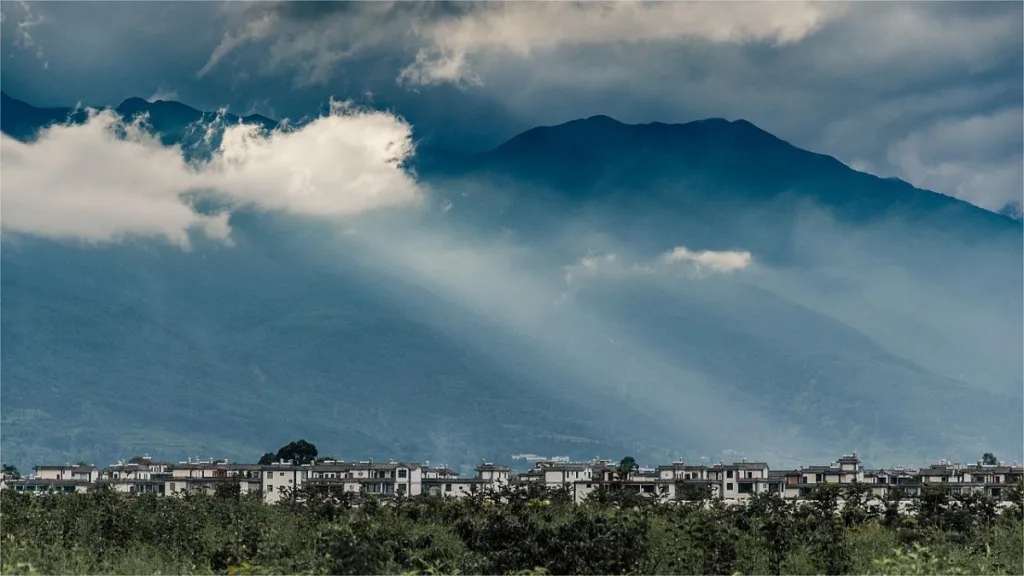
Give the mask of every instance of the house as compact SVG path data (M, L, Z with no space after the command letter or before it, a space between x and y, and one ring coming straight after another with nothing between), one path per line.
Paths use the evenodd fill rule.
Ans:
M323 493L335 493L342 492L375 494L383 497L404 496L415 496L422 493L423 479L423 469L420 464L389 461L385 463L375 463L371 461L349 462L331 460L313 464L309 470L309 479L304 478L307 488Z
M33 476L40 479L49 480L75 480L89 482L93 482L97 480L99 476L99 471L95 466L84 464L71 464L60 466L49 465L35 466L33 469L34 473Z
M17 492L23 492L35 494L58 493L70 494L87 492L93 483L86 480L78 479L66 479L44 478L35 476L16 480L8 480L4 482L3 488L13 490Z
M748 462L744 458L741 462L719 467L716 471L722 473L717 475L722 486L720 492L722 498L728 500L745 500L753 494L769 491L769 467L767 463L759 462Z
M278 461L261 468L261 489L265 502L272 504L278 502L300 488L309 475L311 465L297 465L290 461Z
M225 482L236 484L241 494L260 494L266 503L275 503L296 491L313 491L325 494L374 494L385 498L431 494L448 497L462 497L485 491L536 486L567 490L574 501L581 502L601 489L622 490L664 501L692 501L714 498L738 504L760 493L775 493L787 498L808 499L822 486L848 487L858 483L866 487L876 503L899 489L905 499L917 496L923 487L941 486L958 493L980 492L1000 501L1007 496L1007 487L1024 478L1024 466L1018 463L974 464L963 466L945 459L920 469L893 468L865 470L855 452L826 465L814 465L786 470L771 470L767 463L743 460L731 464L689 465L680 460L655 467L624 471L611 461L570 462L568 458L535 460L532 468L515 476L509 466L483 461L476 468L474 477L463 477L446 466L390 461L386 462L326 460L303 466L284 460L267 465L231 463L225 460L189 460L175 464L162 463L147 457L119 462L101 469L91 465L35 466L33 476L17 480L4 476L0 488L35 494L84 492L97 485L106 485L119 492L132 495L149 494L179 496L185 493L215 493Z
M509 482L511 474L511 469L507 466L484 462L476 468L479 479L488 481L495 485L503 485Z
M422 471L422 480L432 480L450 478L458 478L458 473L444 465L433 468L429 468L429 462L426 462Z
M476 476L471 478L461 478L451 470L445 469L443 473L433 472L430 478L423 479L423 493L447 497L462 497L486 491L496 491L512 484L511 467L484 462L475 468Z
M165 479L170 476L166 464L154 461L150 458L144 457L140 460L129 462L122 461L100 470L97 484L105 484L117 491L130 494L137 494L154 493L160 495L165 493Z
M1015 462L1009 465L1003 462L992 465L986 465L979 463L966 469L981 492L996 499L1003 499L1006 487L1014 484L1024 478L1024 466Z

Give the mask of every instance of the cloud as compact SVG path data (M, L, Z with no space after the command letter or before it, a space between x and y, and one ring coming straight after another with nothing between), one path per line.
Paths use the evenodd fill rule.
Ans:
M564 277L566 285L571 287L581 279L598 275L613 276L663 274L679 271L679 266L686 266L685 270L690 278L698 278L713 274L727 274L748 268L753 264L753 257L749 251L706 251L694 252L683 246L672 249L653 261L633 261L614 252L596 253L592 251L564 269ZM568 294L563 294L562 299L567 298Z
M17 3L22 13L22 17L15 22L14 37L13 45L17 48L33 53L37 60L41 61L43 69L49 69L49 63L43 50L34 37L34 29L46 21L41 15L33 13L30 3L22 0ZM0 21L6 22L9 17L7 13L1 13Z
M321 2L123 3L103 10L91 3L31 3L33 18L46 23L30 29L32 41L44 47L52 68L44 75L34 58L5 58L4 89L34 103L116 103L131 95L146 95L159 85L173 86L188 103L244 110L259 99L284 116L301 117L331 93L357 98L371 90L379 104L397 109L416 123L417 135L444 147L473 150L491 147L522 130L603 113L626 122L683 122L710 117L744 118L800 147L831 155L882 176L894 176L992 207L996 201L975 200L984 189L987 196L1014 197L1021 190L1004 155L1021 149L1010 141L998 161L913 164L901 154L889 155L896 144L934 125L994 114L1021 104L1024 24L1024 5L1010 2L811 3L664 2L660 3ZM17 2L4 2L3 53L22 56L15 43L22 14Z
M150 102L161 101L174 101L178 99L178 93L173 90L168 90L163 87L160 87L146 100Z
M160 237L187 248L190 230L202 231L209 237L223 239L228 236L227 212L214 216L199 213L188 199L192 192L213 191L225 197L232 207L247 206L313 216L341 216L416 202L422 191L402 163L413 154L410 125L388 113L356 110L344 103L332 103L331 112L300 128L265 133L253 126L235 125L224 128L221 142L208 161L189 164L178 147L164 147L138 123L126 124L110 111L92 112L84 125L57 125L46 130L31 144L2 136L2 229L54 238L107 242L130 236Z
M195 174L187 165L178 149L165 147L135 124L124 125L113 112L97 112L81 125L57 126L44 131L34 143L26 144L4 135L0 137L0 158L3 195L0 223L4 231L23 232L52 238L109 241L128 235L158 236L187 247L189 229L198 228L212 236L222 238L227 236L226 219L198 215L180 196L198 184ZM123 139L115 134L120 129L125 132Z
M494 2L460 3L378 2L334 6L329 4L307 6L286 2L267 3L236 13L237 24L223 36L197 75L202 78L216 68L228 55L251 43L271 42L268 69L291 67L299 84L323 84L335 73L336 63L367 50L394 46L398 40L415 50L415 56L402 67L397 81L408 86L444 84L481 85L482 79L472 68L473 59L487 54L509 54L525 58L541 51L567 46L622 43L681 42L695 39L716 42L750 42L788 43L802 39L845 11L842 4L804 2L770 3L718 3L624 2Z
M325 85L337 75L339 63L375 47L393 47L396 40L408 34L416 18L442 11L435 7L445 3L382 2L325 3L265 2L235 6L226 5L227 17L232 23L197 74L200 79L224 64L225 59L249 45L265 45L267 53L259 56L263 73L272 74L283 70L292 77L296 86L303 87Z
M238 48L245 45L268 37L272 31L274 20L270 14L265 13L259 17L249 21L239 30L235 32L226 32L220 42L215 48L204 65L196 74L197 78L202 78L218 66L221 60Z
M890 145L887 158L911 182L921 187L941 191L994 211L1000 210L1009 203L1020 202L1024 188L1024 136L1021 131L1024 120L1024 108L1014 107L987 114L980 114L954 119L944 119L915 131Z
M671 264L685 263L694 265L698 273L708 272L721 273L729 273L744 269L750 266L753 261L751 253L747 251L692 251L684 246L680 246L661 256L664 261Z
M508 53L527 58L536 52L566 46L627 43L676 42L696 39L714 42L745 42L750 41L784 43L798 41L818 29L828 20L842 13L842 5L825 3L789 2L784 3L640 2L547 2L543 3L495 3L454 18L448 18L415 27L414 32L427 42L417 53L416 60L402 71L399 80L411 84L434 84L470 80L479 84L479 79L468 67L472 55L491 52Z

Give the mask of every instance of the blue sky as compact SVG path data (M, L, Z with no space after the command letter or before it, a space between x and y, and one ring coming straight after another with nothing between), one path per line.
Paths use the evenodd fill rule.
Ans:
M1 86L11 95L39 105L112 105L130 96L177 99L195 106L295 118L311 114L333 97L394 110L411 122L418 137L449 148L484 149L530 127L603 113L627 122L682 122L707 117L744 118L802 147L833 155L854 167L884 176L893 176L997 210L1022 196L1024 4L1017 2L797 3L487 3L483 4L211 2L3 2Z

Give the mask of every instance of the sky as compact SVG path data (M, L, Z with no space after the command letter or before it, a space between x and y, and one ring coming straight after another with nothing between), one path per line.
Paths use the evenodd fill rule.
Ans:
M196 107L292 118L315 115L333 98L400 114L413 128L416 140L454 149L483 151L528 128L602 114L630 123L683 122L709 117L744 118L800 147L835 156L852 167L886 177L892 176L995 210L1022 199L1024 4L1017 2L779 2L572 3L234 2L3 2L0 84L9 95L40 105L115 105L129 96L179 100Z

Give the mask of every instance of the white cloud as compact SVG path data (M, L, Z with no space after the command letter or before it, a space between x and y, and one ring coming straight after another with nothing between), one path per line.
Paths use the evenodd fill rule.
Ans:
M85 124L52 126L30 144L2 136L2 227L5 231L99 242L114 241L129 235L160 237L187 247L190 230L199 229L212 238L228 237L227 214L212 216L197 213L186 198L189 192L213 189L237 205L248 205L306 215L327 216L347 215L418 201L421 189L400 164L413 153L410 126L398 117L380 112L354 110L344 104L332 103L331 112L296 130L264 133L253 127L239 125L226 127L221 144L207 163L189 165L178 147L163 147L156 138L143 131L138 123L125 125L111 111L94 112Z
M753 262L752 254L748 251L692 251L684 246L679 246L662 256L663 261L672 264L685 263L694 265L698 273L710 272L719 273L729 273L749 267Z
M609 276L641 275L660 274L676 272L680 265L687 265L690 278L697 278L711 274L726 274L747 268L753 264L753 257L749 251L707 251L695 252L681 246L661 255L656 261L632 261L613 252L596 253L590 252L572 264L564 268L564 279L567 286L571 287L581 279L598 275ZM569 297L563 293L563 298Z
M320 84L331 78L336 62L375 47L390 46L400 40L415 50L415 59L400 72L399 82L412 86L438 84L483 84L479 75L472 70L472 61L478 56L498 53L529 57L540 51L561 47L612 43L677 42L696 39L717 42L757 41L787 43L800 40L846 10L844 4L805 2L611 2L490 2L441 7L426 3L367 2L343 8L321 7L302 10L280 3L264 3L251 10L237 11L242 20L224 35L197 76L205 76L231 53L248 44L272 41L267 69L291 65L300 84ZM320 13L296 17L295 11Z
M165 101L173 101L178 99L178 93L173 90L168 90L163 87L159 87L146 101L153 102L162 100Z
M398 117L386 113L353 111L346 103L331 104L331 114L319 118L297 130L263 135L257 127L241 125L227 128L220 150L202 172L208 185L227 192L236 198L269 208L310 215L343 215L414 202L421 195L418 185L401 165L414 151L410 126Z
M249 21L238 32L226 32L221 41L215 48L205 64L197 73L197 77L201 78L216 68L223 58L238 48L246 44L267 38L272 32L275 21L267 12L259 17Z
M910 182L923 188L932 189L963 199L990 210L1000 210L1009 202L1020 201L1024 183L1024 156L1020 153L1024 138L1020 131L1024 123L1024 109L1015 107L988 114L981 114L955 119L943 119L913 132L892 144L888 150L888 160Z
M5 231L24 232L53 238L109 241L128 235L159 236L186 247L189 229L198 228L215 237L226 237L226 220L198 215L180 196L197 185L196 175L187 165L178 149L165 147L135 124L124 126L113 112L98 112L82 125L53 127L42 133L35 143L26 144L4 135L0 137L0 179L2 183L2 206L0 225ZM123 140L114 134L119 129L126 129Z
M844 11L843 5L834 3L787 2L783 3L751 2L624 2L548 2L502 3L471 11L459 17L438 20L415 28L414 32L426 41L426 47L418 51L416 60L403 70L399 79L410 84L456 83L468 80L478 83L479 79L469 68L470 57L481 53L499 52L528 57L536 51L566 46L618 43L700 40L721 42L767 41L781 43L798 41L819 28L828 20Z

